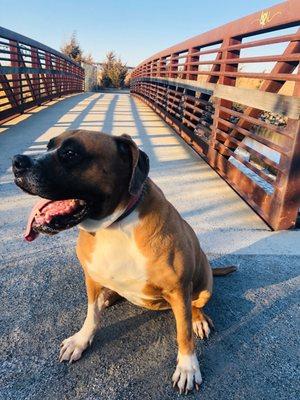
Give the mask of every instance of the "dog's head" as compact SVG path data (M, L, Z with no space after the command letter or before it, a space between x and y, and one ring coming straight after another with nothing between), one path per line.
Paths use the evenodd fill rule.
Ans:
M139 149L129 135L111 136L102 133L80 130L74 130L65 132L49 141L46 153L37 156L17 155L13 158L13 170L15 177L15 183L26 192L49 200L37 207L33 225L35 230L53 234L82 222L85 218L101 219L111 214L120 204L128 202L131 196L137 195L141 189L148 175L149 169L149 161L147 155Z

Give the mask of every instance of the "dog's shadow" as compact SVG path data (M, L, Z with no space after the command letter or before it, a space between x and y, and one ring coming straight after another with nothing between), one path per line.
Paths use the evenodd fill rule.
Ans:
M107 322L102 326L96 334L94 340L91 350L96 350L103 347L112 345L115 342L134 333L142 331L144 326L150 323L154 323L156 321L159 325L159 320L163 320L163 314L165 317L171 311L153 311L142 309L142 311L125 300L123 300L105 310L106 315L102 318ZM120 308L125 312L130 309L131 316L124 318L124 313L120 320L112 323L107 323L109 320L112 314L117 312L120 317ZM145 331L145 335L151 340L150 337Z

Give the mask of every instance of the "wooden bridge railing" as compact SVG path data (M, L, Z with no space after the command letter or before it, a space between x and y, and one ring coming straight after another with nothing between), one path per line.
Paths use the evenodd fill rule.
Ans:
M84 79L84 71L82 67L61 53L38 42L4 28L0 27L0 124L13 117L24 112L24 110L40 105L45 102L64 95L83 91Z
M149 105L163 118L222 176L259 215L275 230L291 228L295 226L300 205L300 137L299 128L300 100L299 64L300 56L300 0L291 0L251 15L190 39L156 54L143 62L132 73L131 93Z

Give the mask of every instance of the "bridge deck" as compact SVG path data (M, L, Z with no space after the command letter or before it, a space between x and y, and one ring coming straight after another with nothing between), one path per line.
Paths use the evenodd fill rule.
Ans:
M233 263L238 264L239 272L229 277L216 280L214 298L208 308L208 312L216 322L217 331L206 345L198 342L198 350L205 354L201 362L205 380L204 390L205 398L265 398L267 388L269 398L296 398L290 354L296 351L296 340L293 334L294 293L296 289L297 257L300 253L299 232L271 232L261 220L204 161L199 158L160 118L147 107L127 94L115 93L86 93L70 97L33 111L0 127L0 194L1 314L4 320L0 327L3 338L0 349L5 361L1 376L3 383L2 398L28 398L37 399L42 396L50 399L73 398L84 399L113 398L177 398L170 387L169 380L175 361L174 330L171 313L155 313L139 309L125 302L108 310L101 330L93 345L80 362L70 366L56 363L59 341L80 327L85 311L85 296L80 268L74 255L75 229L53 238L41 237L32 244L24 243L21 237L27 214L35 199L23 193L13 184L10 169L10 158L16 153L32 154L44 150L48 140L66 129L85 128L116 134L129 133L149 156L151 163L151 176L197 233L203 247L215 265Z

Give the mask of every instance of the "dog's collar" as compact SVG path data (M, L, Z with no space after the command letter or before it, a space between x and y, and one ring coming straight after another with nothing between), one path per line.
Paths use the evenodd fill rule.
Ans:
M94 237L96 233L99 229L104 229L109 227L116 223L121 221L131 214L135 210L142 200L147 189L147 180L137 195L131 197L124 211L120 215L119 211L114 211L114 213L108 217L107 217L101 221L93 220L88 221L84 221L80 224L80 228L88 232Z
M114 223L119 222L121 221L132 213L140 203L145 193L146 184L144 184L138 194L132 197L131 198L126 208L122 214L114 221Z

